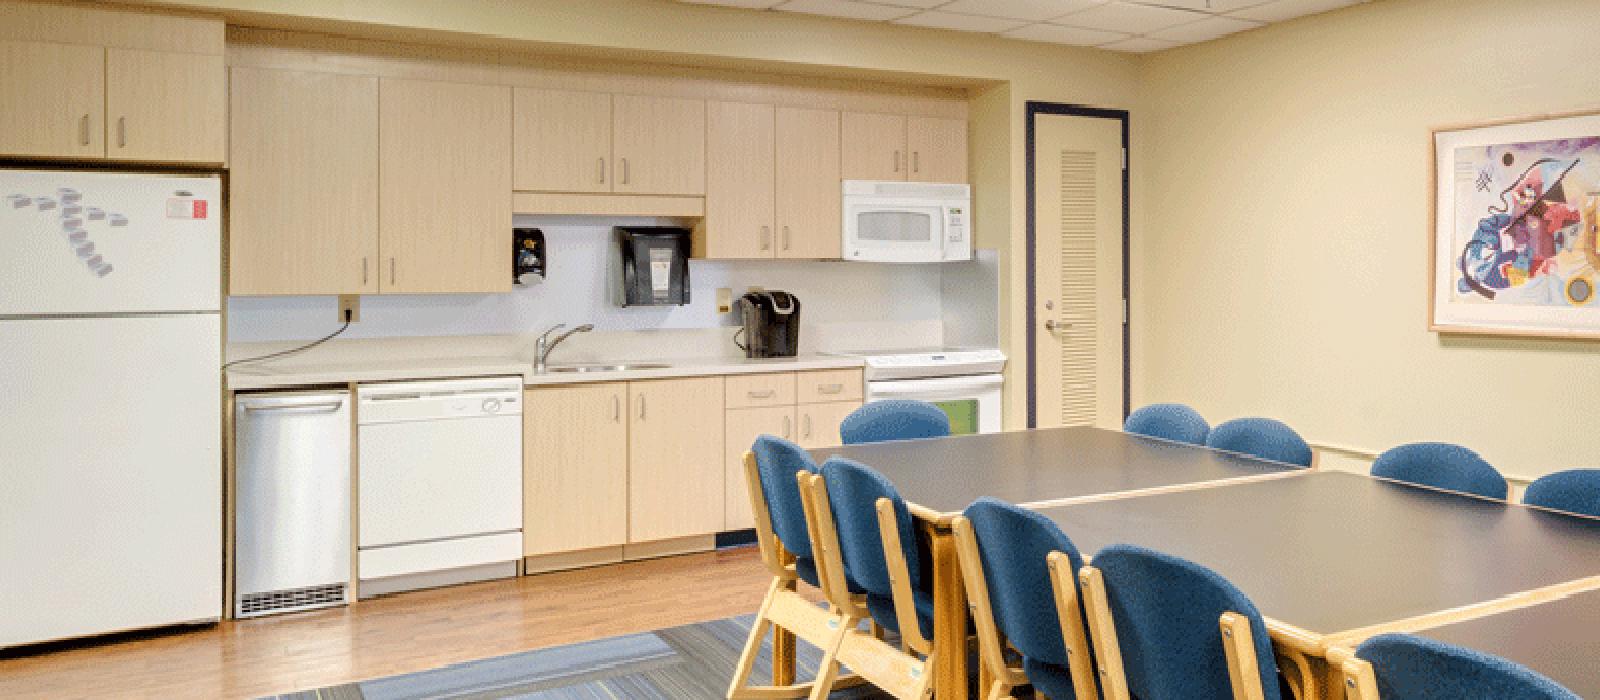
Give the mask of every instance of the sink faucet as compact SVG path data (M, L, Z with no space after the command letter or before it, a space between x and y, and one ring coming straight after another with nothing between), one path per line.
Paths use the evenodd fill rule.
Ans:
M593 331L593 324L583 324L557 336L552 341L549 335L567 326L565 324L557 324L547 330L538 338L535 351L535 373L542 374L546 372L546 363L548 355L556 346L575 333Z

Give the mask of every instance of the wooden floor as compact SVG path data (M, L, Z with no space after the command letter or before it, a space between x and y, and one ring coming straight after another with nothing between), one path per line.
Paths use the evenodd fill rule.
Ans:
M455 662L755 612L769 580L754 548L744 548L394 595L342 608L218 624L184 631L0 658L0 696L7 699L101 697L134 698L228 698L253 697L432 668Z

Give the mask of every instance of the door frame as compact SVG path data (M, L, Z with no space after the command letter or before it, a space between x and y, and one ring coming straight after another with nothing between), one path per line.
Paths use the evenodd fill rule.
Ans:
M1027 429L1037 428L1037 386L1036 249L1036 120L1039 115L1114 119L1120 122L1124 161L1121 173L1122 183L1122 297L1124 305L1124 322L1122 328L1122 363L1123 417L1131 412L1131 288L1130 284L1131 172L1130 116L1128 110L1094 107L1085 105L1036 101L1026 101L1025 131L1026 213L1025 242L1026 251L1025 296L1026 339L1026 405Z

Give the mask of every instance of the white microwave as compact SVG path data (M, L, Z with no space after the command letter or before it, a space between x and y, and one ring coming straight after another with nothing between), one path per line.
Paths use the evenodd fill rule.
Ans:
M970 186L966 184L844 180L842 196L843 258L848 261L916 263L969 260L973 257L970 223Z

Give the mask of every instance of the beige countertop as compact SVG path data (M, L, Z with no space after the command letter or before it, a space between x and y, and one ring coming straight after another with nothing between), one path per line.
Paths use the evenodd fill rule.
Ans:
M230 391L249 391L353 383L520 375L528 386L605 381L624 381L753 373L855 368L864 365L860 358L813 354L794 357L753 359L738 357L607 358L603 356L587 356L578 361L552 363L552 368L568 364L663 364L667 367L632 370L536 374L531 361L514 345L485 338L431 339L356 341L322 347L277 360L236 366L227 371L227 386ZM272 346L257 345L230 351L230 360L274 351Z

